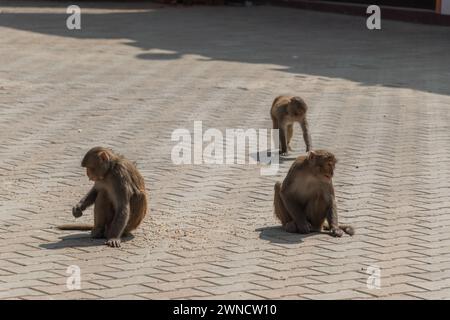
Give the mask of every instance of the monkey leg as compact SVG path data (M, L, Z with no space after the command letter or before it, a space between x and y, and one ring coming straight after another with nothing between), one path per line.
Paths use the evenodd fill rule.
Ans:
M300 233L305 234L310 232L311 226L307 219L307 216L303 205L297 200L293 197L287 197L282 193L280 193L280 197L285 208L288 213L294 222L296 227L296 231ZM294 230L293 225L288 223L285 228L287 232L291 232Z
M286 136L287 130L283 124L274 117L272 116L273 129L277 129L279 130L279 134L280 150L280 154L286 154L287 152L287 143Z
M278 122L278 120L272 116L271 117L272 119L273 129L279 129Z
M104 238L105 236L106 227L110 220L114 209L112 204L105 192L100 192L97 197L95 202L94 211L94 226L91 232L91 236L94 238Z
M286 209L280 196L281 188L281 184L280 182L276 182L274 189L274 209L275 216L279 219L282 224L283 228L286 232L294 233L298 232L298 229L296 224Z
M287 141L286 136L287 132L287 128L283 126L280 126L279 130L280 144L281 149L280 152L282 155L286 155L288 151Z
M283 226L283 227L286 232L293 233L298 233L299 231L295 222L296 221L291 221L287 223Z
M273 129L278 129L279 131L279 144L281 149L280 150L280 154L284 153L285 151L283 153L283 142L285 138L284 136L284 132L281 128L279 122L276 118L272 117Z
M307 121L306 118L306 116L300 124L302 129L303 134L303 138L306 146L306 152L308 152L312 150L312 147L311 136L309 132L309 126Z
M287 147L289 151L292 151L291 142L293 135L293 124L289 124L291 125L287 125Z
M322 206L320 198L311 198L306 205L305 208L307 219L310 225L310 232L321 232L323 223L325 221L326 217L327 211L320 207L324 207Z
M130 218L130 203L125 198L121 198L116 201L120 204L115 210L114 215L112 221L107 225L106 236L107 239L106 244L111 247L121 247L121 238Z

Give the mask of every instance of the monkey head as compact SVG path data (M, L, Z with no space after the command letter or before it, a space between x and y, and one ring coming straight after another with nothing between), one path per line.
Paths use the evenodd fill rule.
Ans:
M111 160L113 153L108 149L101 147L94 147L87 152L82 161L81 166L86 168L86 174L90 180L94 181L98 181L103 179L109 170L111 166Z
M292 97L288 105L288 113L293 116L296 117L302 117L306 114L307 110L307 106L303 99L299 97Z
M329 179L333 177L335 165L338 162L334 155L330 152L323 150L316 150L308 152L307 160L310 165L318 175L321 175Z

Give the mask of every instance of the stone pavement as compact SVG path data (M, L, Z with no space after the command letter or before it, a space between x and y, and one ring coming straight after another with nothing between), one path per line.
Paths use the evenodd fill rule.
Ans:
M82 31L67 31L64 2L24 2L2 1L0 12L0 298L41 299L169 299L270 298L297 299L450 298L450 55L449 28L382 21L382 31L368 31L363 18L276 7L164 7L154 4L82 3ZM281 93L297 93L311 105L309 117L314 148L331 149L339 159L334 180L341 222L353 224L358 234L336 239L322 233L306 236L283 233L272 213L273 182L282 180L292 161L284 161L278 176L261 176L259 165L174 165L171 161L171 132L179 127L193 130L194 120L202 120L204 128L270 128L269 108L274 97ZM110 146L137 162L149 189L151 210L143 225L121 249L109 249L83 231L58 231L54 226L72 221L71 208L91 186L79 163L84 153L94 145ZM67 268L73 264L81 268L81 290L67 290ZM368 289L368 267L380 267L381 289ZM304 146L297 128L294 154L303 153ZM92 222L90 209L80 221Z

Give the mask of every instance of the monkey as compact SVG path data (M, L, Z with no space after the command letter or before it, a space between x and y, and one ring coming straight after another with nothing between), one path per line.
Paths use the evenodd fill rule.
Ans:
M279 129L280 153L283 155L287 155L288 151L292 151L291 144L293 133L293 125L295 122L299 122L303 132L303 139L306 145L306 153L313 149L312 148L311 137L309 132L309 128L306 116L308 107L302 98L295 96L286 96L283 95L276 97L272 104L270 115L273 123L273 129Z
M92 238L106 238L105 244L111 247L121 247L121 236L126 235L138 227L144 218L147 212L147 197L144 180L134 164L121 155L115 153L110 149L102 147L94 147L88 151L82 160L81 166L86 168L86 175L94 184L90 191L72 208L72 213L75 218L81 217L85 209L94 204L94 225L72 224L68 224L57 227L62 230L91 230L91 234Z
M283 182L284 183L276 182L274 188L274 211L275 215L280 221L285 231L293 233L297 232L305 234L312 232L321 232L322 229L329 230L329 234L335 237L341 237L344 232L350 235L354 235L354 228L348 225L339 225L334 190L332 180L335 167L337 160L332 153L324 150L310 151L306 156L299 156L291 166Z

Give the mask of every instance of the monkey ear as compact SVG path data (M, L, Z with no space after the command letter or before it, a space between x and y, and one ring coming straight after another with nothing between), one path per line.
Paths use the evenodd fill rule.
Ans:
M109 161L109 158L107 153L103 151L98 154L99 158L103 161Z
M316 153L313 151L309 151L307 154L307 158L308 160L312 160L316 157Z

